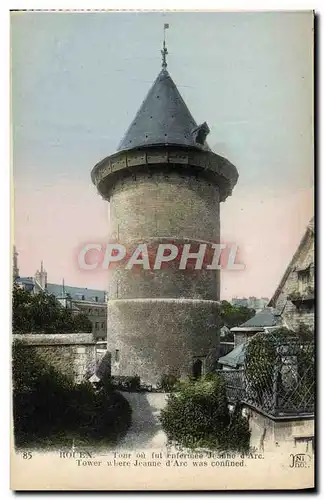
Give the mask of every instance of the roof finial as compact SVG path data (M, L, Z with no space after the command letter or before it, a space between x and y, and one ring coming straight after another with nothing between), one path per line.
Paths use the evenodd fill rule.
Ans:
M165 30L170 28L168 23L165 23L164 26L164 34L163 45L163 49L161 50L162 58L162 68L165 69L167 68L166 56L168 53L168 51L166 47L165 38Z

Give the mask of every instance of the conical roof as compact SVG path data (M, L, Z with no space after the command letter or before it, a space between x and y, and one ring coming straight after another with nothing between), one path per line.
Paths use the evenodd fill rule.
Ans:
M198 128L196 123L167 70L163 68L148 93L146 97L125 135L118 147L118 151L127 150L141 147L157 145L176 145L196 148L200 150L209 150L208 144L203 141L197 142L197 128L202 130L203 138L209 131L208 126L205 124Z

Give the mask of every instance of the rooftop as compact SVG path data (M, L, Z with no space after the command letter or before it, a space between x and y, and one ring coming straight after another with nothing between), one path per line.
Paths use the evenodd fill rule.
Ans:
M68 295L75 301L85 301L99 303L106 303L106 292L103 290L92 289L65 285L61 284L48 283L46 289L47 293L53 295L57 298L64 298ZM37 291L42 291L42 290L36 280L32 277L18 277L14 280L16 284L23 285L26 290L32 290L36 286Z
M105 297L105 291L93 289L70 286L64 285L64 291L63 289L63 285L54 284L49 282L47 285L47 291L51 294L58 298L63 298L63 293L70 295L71 299L76 300L80 300L95 302L104 303L106 302Z
M236 368L240 366L244 365L245 357L247 342L241 344L234 348L234 349L224 356L218 359L218 363L232 368Z
M196 123L167 70L164 67L160 72L153 85L149 91L140 108L119 145L117 151L121 151L148 146L159 145L171 145L191 147L200 150L209 150L208 145L204 141L209 131L207 124L203 124L199 129ZM204 139L199 143L200 138Z
M281 320L279 311L273 308L266 308L255 314L252 318L237 327L232 328L231 331L239 331L242 329L246 330L250 328L258 328L262 329L265 327L271 327L279 325Z
M162 68L115 152L99 161L92 170L91 175L92 180L102 197L109 201L114 185L121 179L137 172L150 172L152 166L155 171L157 166L163 169L180 165L181 172L191 173L195 170L200 175L219 186L220 202L225 201L232 191L238 180L238 173L236 167L225 158L211 151L205 140L210 131L206 121L198 126L166 68L165 56L163 58ZM164 56L167 52L165 46L162 52Z

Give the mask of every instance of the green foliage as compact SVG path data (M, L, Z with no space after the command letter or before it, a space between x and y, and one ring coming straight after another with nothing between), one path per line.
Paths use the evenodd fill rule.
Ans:
M14 284L13 291L12 315L13 333L63 333L82 332L86 333L92 331L92 326L91 322L84 313L73 313L70 308L65 308L58 302L54 296L43 292L32 294Z
M300 322L296 331L296 335L299 339L307 341L313 341L314 339L314 331L307 325L302 322Z
M236 404L233 412L231 415L231 419L229 427L228 427L226 447L230 450L244 451L248 451L249 447L250 438L251 432L249 428L249 423L247 418L242 416L242 408L240 404Z
M131 410L127 401L119 394L104 386L97 391L88 383L77 385L70 379L46 364L46 362L40 359L32 348L28 348L28 357L22 343L15 342L12 351L13 383L13 414L15 443L17 447L32 445L38 442L51 444L57 440L61 445L67 443L71 446L72 437L82 441L95 440L104 440L110 443L116 443L118 439L127 429L130 424Z
M140 377L136 375L134 376L115 376L112 378L112 382L113 386L117 389L126 391L131 392L139 391L140 389Z
M255 315L255 310L242 306L234 306L227 301L222 301L221 304L220 316L221 318L221 327L225 325L230 329L233 327L238 326L247 321Z
M233 450L243 451L248 449L250 434L247 420L238 412L234 412L231 417L228 407L225 384L222 377L215 375L209 375L196 381L180 382L177 391L169 394L166 408L161 411L161 420L162 426L170 441L175 442L183 446L191 448L206 447L210 449Z
M220 308L220 320L219 331L225 325L229 330L234 327L238 326L247 321L255 315L255 310L248 308L244 306L234 306L227 301L222 301ZM234 333L229 331L220 338L221 342L234 342Z
M313 338L313 334L309 328L301 324L296 332L283 327L275 330L270 333L258 334L253 337L247 345L245 361L245 372L250 397L260 406L278 405L273 398L278 397L287 404L295 407L311 402L314 383L314 364L315 360L314 343L309 341ZM291 374L296 376L296 382L291 389L285 388L285 381L281 372L285 359L292 359Z
M171 392L174 390L178 383L178 381L177 377L171 374L163 374L160 381L158 385L158 390L160 390L164 392Z

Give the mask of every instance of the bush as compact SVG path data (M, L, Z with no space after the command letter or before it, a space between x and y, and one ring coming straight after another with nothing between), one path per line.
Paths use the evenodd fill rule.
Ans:
M161 411L161 420L162 426L167 435L169 440L189 448L206 447L211 449L246 451L249 447L250 434L247 419L241 415L240 411L236 409L231 416L228 407L228 403L224 381L222 377L214 375L196 381L182 382L177 392L169 394L166 408Z
M250 432L248 419L242 416L242 408L241 404L237 403L231 416L231 420L228 429L226 444L226 448L230 450L244 451L248 451L249 447L250 437L251 432Z
M178 383L178 378L171 374L163 374L157 388L162 391L165 392L171 392L174 390Z
M89 384L85 384L76 388L74 395L73 408L72 414L78 419L78 431L81 437L93 440L102 440L106 438L110 443L117 443L119 437L127 431L131 421L131 410L129 404L121 394L113 391L108 394L104 386L95 393Z
M122 395L114 392L106 383L96 392L90 383L85 383L77 385L70 379L56 370L38 357L33 349L29 349L27 357L24 346L20 343L14 343L12 352L13 380L13 413L15 446L20 447L37 443L50 445L56 442L61 445L67 443L71 444L72 439L90 440L104 440L110 443L116 443L121 435L127 431L131 420L131 410L129 404Z
M117 389L126 391L131 392L135 392L140 390L140 377L136 375L134 376L113 376L112 379L112 385Z

